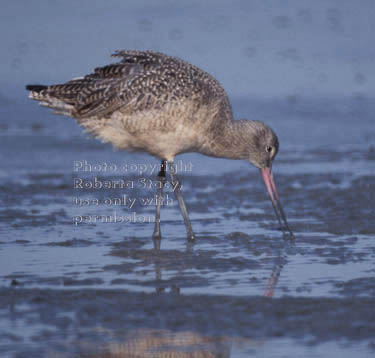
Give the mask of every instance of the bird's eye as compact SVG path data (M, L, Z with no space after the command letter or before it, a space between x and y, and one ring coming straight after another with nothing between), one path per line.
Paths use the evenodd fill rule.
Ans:
M266 150L269 154L272 150L272 147L270 146L266 146Z

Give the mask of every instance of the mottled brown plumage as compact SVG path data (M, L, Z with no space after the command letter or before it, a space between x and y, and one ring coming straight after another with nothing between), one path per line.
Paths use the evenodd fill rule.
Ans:
M254 143L243 142L243 135L250 129L273 132L260 122L233 122L232 109L227 95L217 80L204 71L180 59L156 52L148 51L118 51L113 56L122 58L121 62L94 69L94 73L61 84L49 86L37 91L31 91L30 97L53 109L58 113L73 117L92 134L120 149L135 150L143 150L164 159L172 160L176 154L191 151L197 151L207 155L243 159L249 158L248 145L254 147ZM167 140L169 148L164 148ZM151 137L154 143L148 143ZM222 137L219 142L216 137ZM276 144L274 156L277 150Z
M89 132L104 141L112 143L117 149L145 151L164 160L173 162L174 156L186 152L198 152L209 156L247 160L262 170L267 180L273 181L270 170L272 162L278 151L279 144L276 134L263 122L246 120L234 120L229 99L223 88L217 80L205 71L176 57L171 57L159 52L147 51L131 51L123 50L111 55L121 59L120 62L97 68L91 74L60 84L48 86L36 85L27 86L31 98L52 109L57 113L73 117ZM268 189L272 198L278 198L273 183Z

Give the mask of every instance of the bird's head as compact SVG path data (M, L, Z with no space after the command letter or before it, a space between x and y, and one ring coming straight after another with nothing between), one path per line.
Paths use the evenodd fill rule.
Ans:
M274 209L280 225L282 229L283 227L281 220L282 219L285 227L290 233L292 238L293 236L288 224L283 210L272 174L272 163L278 152L279 146L278 138L274 131L265 124L259 121L246 121L245 123L244 131L248 139L248 161L258 168L259 168Z
M278 153L279 145L278 137L272 129L263 123L259 121L247 121L249 134L249 154L248 158L249 162L255 166L260 169L267 168L267 167L271 168L272 162Z

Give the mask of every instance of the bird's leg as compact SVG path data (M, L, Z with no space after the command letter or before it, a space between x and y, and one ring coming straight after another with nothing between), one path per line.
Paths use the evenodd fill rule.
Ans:
M184 219L185 224L187 232L188 240L195 240L195 236L192 230L191 224L189 219L187 210L181 191L181 183L176 174L176 170L175 166L173 162L168 162L170 170L171 184L179 204L180 210Z
M153 236L154 241L160 241L161 240L160 219L160 213L163 188L165 184L166 178L166 161L162 159L161 164L161 169L158 174L158 178L157 199L156 205L155 224ZM160 242L157 243L155 242L155 248L160 248Z

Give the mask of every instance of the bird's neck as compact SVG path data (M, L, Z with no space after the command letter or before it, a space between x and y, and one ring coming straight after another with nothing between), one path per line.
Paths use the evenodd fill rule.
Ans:
M220 122L220 124L215 126L214 130L212 130L210 138L205 142L200 151L203 154L214 157L233 159L248 159L248 142L244 135L246 133L245 129L247 120L226 120Z

